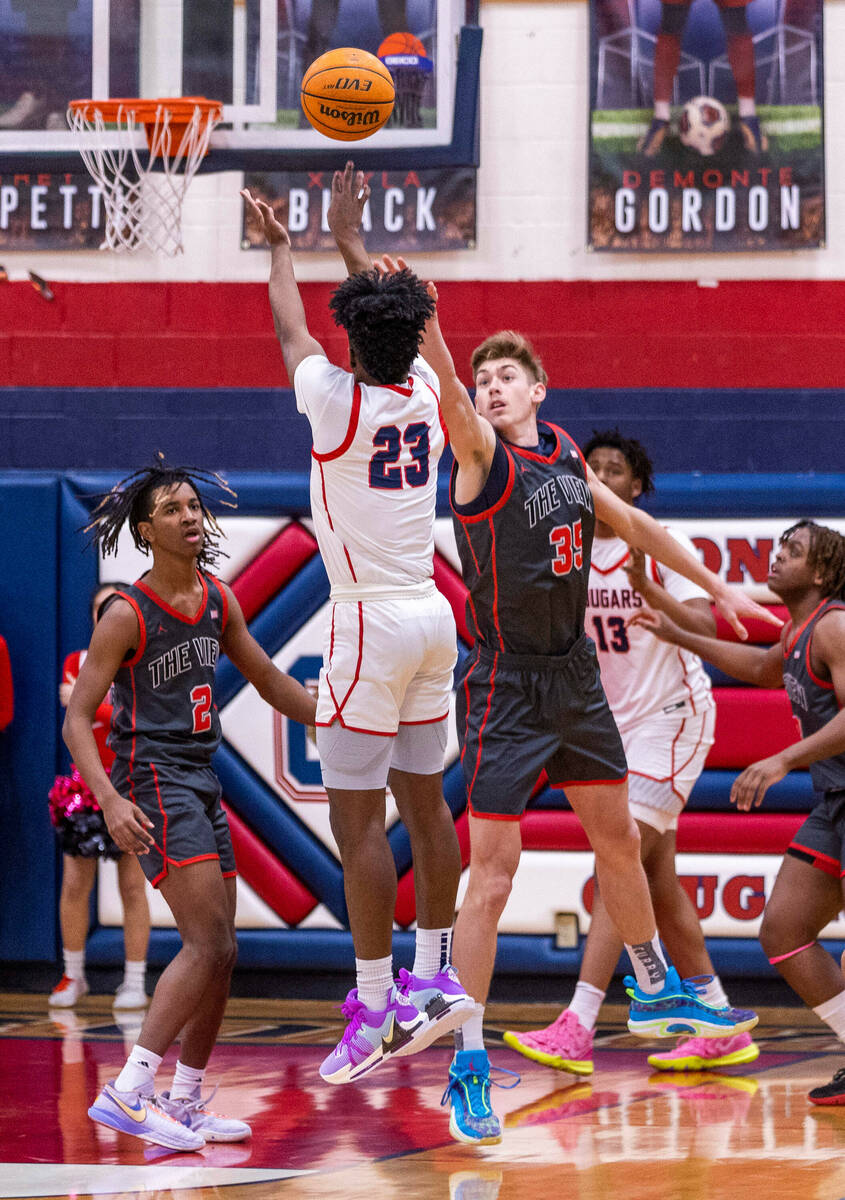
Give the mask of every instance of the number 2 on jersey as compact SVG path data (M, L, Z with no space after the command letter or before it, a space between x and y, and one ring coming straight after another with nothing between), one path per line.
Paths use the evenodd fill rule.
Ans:
M369 464L369 483L372 488L383 490L400 490L405 484L410 487L420 487L425 485L429 478L429 455L430 449L428 424L421 422L408 424L402 434L396 425L382 426L373 437L373 447L382 446L373 455ZM403 443L409 448L412 462L404 468L398 465Z
M192 732L196 734L210 731L211 723L212 694L210 684L197 685L190 693L190 698L193 710L193 727Z

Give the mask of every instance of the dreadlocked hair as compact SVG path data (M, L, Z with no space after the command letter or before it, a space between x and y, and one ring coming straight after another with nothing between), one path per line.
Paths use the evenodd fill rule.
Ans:
M346 330L352 349L367 373L381 384L404 383L420 345L426 323L436 307L421 280L407 268L386 275L373 268L350 276L333 292L329 304L336 324Z
M90 544L95 544L104 556L116 554L120 531L127 523L137 550L149 555L149 546L139 531L139 523L151 519L153 495L164 487L168 492L186 482L194 491L200 503L204 524L203 544L196 565L206 569L214 567L219 557L226 554L218 544L223 532L217 520L206 504L196 482L215 486L232 499L218 501L226 507L235 508L237 496L222 476L215 472L167 464L162 453L158 452L154 463L127 476L101 497L84 532L90 534Z
M810 542L807 559L808 565L821 576L821 590L825 596L845 600L845 537L836 531L807 518L797 522L783 532L778 543L782 545L798 530L804 528L808 530Z
M612 448L620 451L628 463L635 479L639 480L642 488L642 494L646 494L654 490L654 468L646 449L638 440L623 436L617 427L611 430L599 431L594 429L592 436L582 450L585 459L588 459L591 453L598 448Z

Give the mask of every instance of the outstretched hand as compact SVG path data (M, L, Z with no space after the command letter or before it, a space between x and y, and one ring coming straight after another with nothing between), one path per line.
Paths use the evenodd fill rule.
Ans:
M731 788L730 802L736 804L740 811L750 811L751 807L759 807L769 787L783 779L789 771L780 753L751 764L735 780Z
M240 193L245 202L248 215L252 217L263 233L266 240L271 246L284 243L290 246L290 238L287 230L278 220L270 205L262 200L254 199L248 189L244 188Z
M717 608L733 629L740 641L745 642L748 638L747 632L740 618L757 618L780 628L784 623L770 609L754 601L741 590L725 586L713 598Z
M381 258L374 261L374 268L384 275L396 273L411 268L405 259L401 256L393 257L385 253ZM436 305L438 301L438 293L435 283L430 280L425 283L427 293ZM429 320L437 320L436 310Z
M342 241L358 233L361 225L365 206L370 196L370 188L365 179L363 171L356 171L352 161L348 161L343 171L335 171L332 179L331 200L327 213L327 222L330 230L337 241Z
M678 638L682 631L665 613L643 607L630 617L625 627L640 626L661 640L670 643L676 644Z

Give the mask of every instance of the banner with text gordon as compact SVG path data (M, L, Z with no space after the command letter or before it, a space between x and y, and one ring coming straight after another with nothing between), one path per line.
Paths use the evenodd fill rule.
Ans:
M607 251L740 251L812 248L824 245L825 220L822 64L822 0L642 0L635 6L624 0L591 0L588 243L591 249Z

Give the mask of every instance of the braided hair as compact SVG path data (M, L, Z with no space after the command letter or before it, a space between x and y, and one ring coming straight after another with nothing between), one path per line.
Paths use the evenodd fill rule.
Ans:
M618 450L622 453L631 469L634 478L640 481L643 496L654 490L654 467L645 448L637 439L624 437L617 427L611 430L601 431L594 430L591 438L583 448L584 459L589 459L590 454L597 448L609 448Z
M836 531L807 518L797 522L783 532L778 542L781 546L798 530L804 528L808 530L810 542L807 559L808 565L821 576L821 590L825 597L845 599L845 537Z
M150 547L139 531L139 523L150 520L153 512L153 498L156 491L163 488L170 492L184 482L192 488L200 503L204 524L203 544L196 565L208 569L214 567L220 555L225 553L218 544L223 532L217 520L205 503L196 481L216 486L233 500L219 500L226 507L236 508L236 494L220 474L199 469L167 464L162 453L158 452L154 464L131 473L100 498L84 531L90 535L90 544L96 545L103 555L116 554L119 535L124 524L128 524L135 547L148 556Z
M421 344L426 322L433 312L435 305L421 280L407 268L386 274L374 268L349 276L332 294L329 304L335 323L345 329L352 349L365 370L380 384L404 383Z

